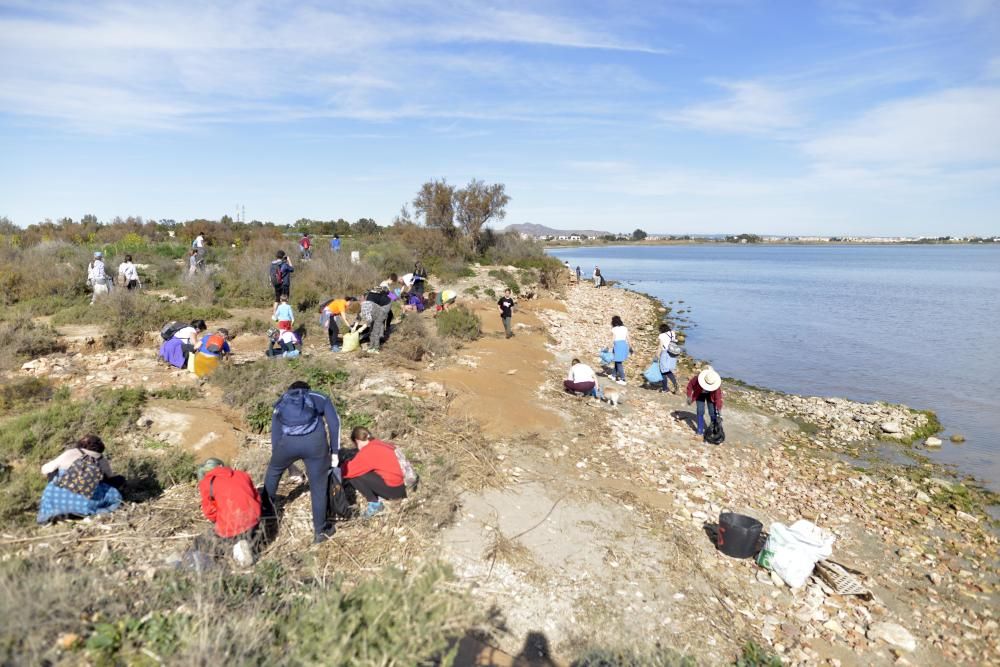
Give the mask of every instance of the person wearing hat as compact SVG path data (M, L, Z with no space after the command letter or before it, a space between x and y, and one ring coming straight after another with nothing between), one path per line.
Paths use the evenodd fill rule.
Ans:
M703 435L705 426L704 421L704 412L707 405L710 418L713 423L721 420L721 412L723 405L723 393L721 389L722 380L720 376L710 365L689 380L686 389L687 400L689 405L694 401L697 406L697 435Z
M253 546L257 542L258 528L261 517L261 497L248 473L225 466L224 462L216 458L209 458L197 469L198 483L203 515L214 524L212 532L195 540L195 549L215 556L231 551L234 559L243 567L253 563Z
M99 295L109 294L109 279L106 273L102 251L95 251L92 262L88 266L88 274L87 281L92 289L92 294L91 305L93 305Z

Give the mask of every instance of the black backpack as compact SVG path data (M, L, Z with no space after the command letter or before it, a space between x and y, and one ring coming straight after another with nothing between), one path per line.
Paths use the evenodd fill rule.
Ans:
M710 444L716 445L724 443L725 435L721 420L717 420L712 422L706 429L704 435L704 441Z
M349 501L340 478L340 474L338 468L331 468L328 473L328 495L327 518L331 523L335 517L345 518L349 518L351 513Z
M166 341L172 339L176 333L188 324L178 321L172 321L167 323L161 328L160 333L161 338Z
M89 499L104 478L104 474L95 458L78 450L81 454L80 458L73 462L59 479L56 485Z

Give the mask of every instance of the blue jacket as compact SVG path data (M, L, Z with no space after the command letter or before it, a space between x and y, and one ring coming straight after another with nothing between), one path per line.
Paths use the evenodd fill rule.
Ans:
M284 438L310 434L325 423L328 446L331 453L339 452L340 434L340 423L339 416L331 400L322 393L300 389L288 390L275 405L272 415L271 432L271 440L272 448L279 446ZM294 407L300 397L306 403L312 406L313 414L311 419L302 422L302 413ZM292 400L285 401L286 397Z

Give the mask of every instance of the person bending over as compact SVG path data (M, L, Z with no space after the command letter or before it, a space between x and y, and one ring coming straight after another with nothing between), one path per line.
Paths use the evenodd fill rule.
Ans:
M597 379L595 371L588 365L581 362L578 358L574 358L567 377L563 382L565 390L570 393L582 393L586 395L595 395L595 391L597 384Z
M198 468L197 473L202 512L205 518L214 524L212 531L195 539L195 549L216 556L231 552L234 559L241 567L253 564L255 549L259 546L260 534L258 529L261 517L261 498L249 474L226 466L224 462L216 458L209 458Z
M351 434L351 440L358 448L358 453L349 461L344 461L341 467L344 485L353 488L369 502L363 515L366 519L385 509L381 499L401 499L406 497L406 490L403 473L393 445L373 438L365 427L355 427Z

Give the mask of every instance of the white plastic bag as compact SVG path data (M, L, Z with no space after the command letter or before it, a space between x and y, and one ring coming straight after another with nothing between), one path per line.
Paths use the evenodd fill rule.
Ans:
M806 520L799 520L789 527L777 522L771 525L767 541L758 558L759 564L772 570L789 586L795 588L803 585L813 571L816 562L831 556L834 536L827 531Z

